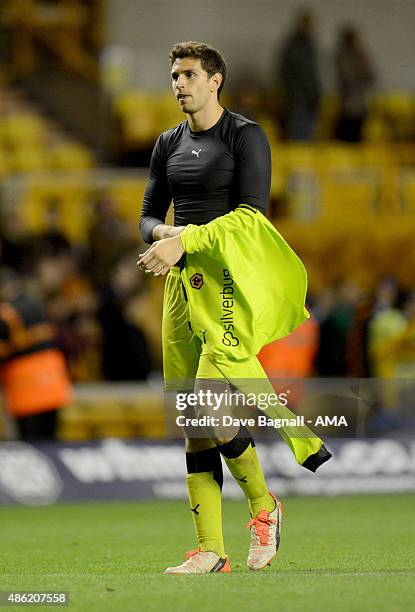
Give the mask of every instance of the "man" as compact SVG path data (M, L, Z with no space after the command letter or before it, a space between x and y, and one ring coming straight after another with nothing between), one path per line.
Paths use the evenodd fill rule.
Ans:
M305 12L297 16L293 30L288 37L282 49L280 65L280 81L283 88L284 102L284 127L287 140L296 141L311 141L314 137L314 131L318 113L321 94L321 88L318 70L317 51L313 36L313 17L311 13Z
M335 66L337 75L340 103L340 108L336 133L338 139L347 142L360 142L362 138L362 131L367 113L367 96L374 79L374 72L369 58L365 51L363 42L357 29L349 25L342 28L339 34L335 58Z
M0 382L6 407L9 413L15 418L20 439L27 441L38 440L53 440L56 436L58 410L72 400L72 388L64 358L57 345L55 330L47 318L41 303L27 291L21 278L11 269L2 266L0 270Z
M140 223L143 239L152 245L139 259L139 266L158 277L169 272L166 283L163 318L163 353L166 390L185 390L191 380L196 391L229 389L232 378L253 379L265 376L255 355L234 361L226 356L227 347L244 344L232 335L233 323L228 322L215 359L209 330L192 326L189 304L202 295L213 248L210 239L228 232L227 224L255 223L251 220L258 211L265 213L269 195L271 167L269 145L261 128L253 122L220 106L219 97L226 78L226 67L220 52L202 43L188 42L175 45L170 54L173 91L187 119L177 127L162 134L155 145ZM188 493L199 547L190 553L184 564L166 569L167 574L230 572L230 565L224 549L221 520L222 457L248 499L251 516L251 541L247 564L253 570L260 570L272 561L280 544L281 504L267 489L252 437L247 429L236 425L223 430L209 429L210 437L192 436L186 431L186 453ZM189 267L191 253L198 250L202 260L202 273L195 273L189 278L180 274ZM312 469L324 461L321 440L312 450L306 449L301 464L311 456ZM164 220L172 198L174 203L175 227L165 225ZM199 405L196 410L198 417L205 413ZM201 236L197 230L206 230L210 236ZM194 290L191 296L182 282ZM233 283L233 279L226 277L226 285ZM223 300L229 305L234 300Z

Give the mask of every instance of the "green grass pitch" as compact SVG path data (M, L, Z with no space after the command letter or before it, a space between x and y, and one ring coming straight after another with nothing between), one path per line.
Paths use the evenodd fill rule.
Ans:
M328 498L289 498L285 501L281 549L271 567L255 574L245 567L249 535L244 525L248 518L246 502L224 502L224 526L227 550L231 557L232 573L185 577L163 576L165 566L181 562L184 551L195 546L190 512L185 502L167 502L69 504L35 508L15 507L0 507L0 590L29 590L70 591L70 610L116 611L143 610L200 612L208 610L314 612L328 611L367 612L415 610L415 495L381 495Z

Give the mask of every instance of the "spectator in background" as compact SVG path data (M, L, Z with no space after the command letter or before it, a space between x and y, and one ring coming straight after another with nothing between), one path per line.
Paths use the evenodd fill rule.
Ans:
M309 377L312 373L316 354L318 346L319 326L315 317L311 314L310 318L305 321L300 325L289 335L279 340L273 342L263 347L259 353L258 358L267 375L271 379L304 378Z
M347 281L341 283L327 294L325 291L317 301L315 312L320 322L320 341L316 361L316 366L320 375L327 376L348 376L347 351L348 337L353 324L357 307L361 300L361 290L353 284Z
M109 272L114 266L122 255L127 253L134 247L136 248L136 238L130 224L118 214L113 200L108 195L102 195L96 204L94 215L94 220L91 226L88 239L90 249L89 254L90 265L89 269L92 279L97 287L101 288L108 284L109 277Z
M392 277L386 277L379 284L375 292L362 293L360 298L356 303L355 314L347 335L346 357L347 363L347 374L355 378L378 377L380 373L373 352L374 331L380 337L394 330L396 325L397 329L401 329L401 323L404 319L403 314L396 306L401 301L399 289L396 279ZM325 304L320 295L320 306ZM333 303L330 310L334 309Z
M68 253L72 250L72 246L63 232L61 228L60 202L52 198L46 203L45 207L46 211L45 228L43 232L37 236L34 242L35 251L35 255L48 255L50 256L59 255L63 253Z
M258 355L259 360L277 393L284 393L289 385L290 390L289 407L295 411L303 396L302 379L310 377L313 372L315 356L318 348L319 330L318 322L310 311L310 317L300 325L289 335L279 340L273 342L263 347Z
M256 82L252 77L251 79L245 80L237 84L233 92L232 98L233 100L233 111L244 116L253 121L258 121L258 115L263 112L264 104L261 94L261 88L259 83Z
M387 309L392 308L397 299L399 291L399 287L396 279L392 276L389 276L382 279L377 289L375 297L373 310L374 314L383 310Z
M297 16L293 31L288 37L282 49L280 64L279 77L283 92L283 125L287 139L295 141L309 141L313 139L319 108L321 93L321 88L318 68L317 51L313 34L313 15L308 12L304 12Z
M415 381L415 291L412 291L404 301L403 308L407 323L406 327L401 336L396 339L395 346L397 367L396 368L396 376L399 378L404 378Z
M368 342L370 322L373 314L374 302L374 296L370 294L362 295L362 300L357 304L354 318L348 333L346 350L347 372L349 376L357 378L365 378L371 376Z
M137 273L135 255L126 255L112 269L108 286L103 290L98 314L102 329L103 337L102 349L103 353L103 373L106 380L117 381L131 381L146 380L152 369L152 361L149 346L145 335L132 318L130 304L134 303L137 295L144 291L143 276Z
M4 399L8 412L15 417L21 440L55 439L58 410L70 402L72 394L71 385L63 356L57 345L55 331L48 319L41 303L26 290L17 274L10 269L0 268L0 338L1 380Z
M337 126L336 138L346 142L360 142L362 138L362 129L367 113L367 96L368 90L374 79L373 71L368 57L363 47L358 31L352 26L346 26L340 31L335 60L340 100L340 113Z
M57 328L59 345L66 356L73 381L85 381L101 380L101 332L99 324L96 319L97 315L97 298L88 279L79 271L79 263L73 252L62 252L53 256L46 254L38 258L35 266L34 279L37 288L44 300L48 315Z
M406 379L411 381L415 380L415 295L399 291L394 301L389 307L385 307L376 313L370 323L369 332L369 352L373 374L379 379L378 384L377 404L370 425L374 432L383 432L402 425L400 413L401 390L405 387L399 379Z
M1 212L0 227L0 252L2 265L9 267L19 273L25 274L28 270L32 254L32 238L29 234L21 217L18 212L11 210Z
M408 325L408 319L404 309L406 305L410 303L405 293L401 291L397 291L395 297L392 302L376 312L371 321L369 327L369 351L371 363L371 369L375 377L391 379L397 376L396 366L397 364L397 356L400 347L399 340L405 335Z

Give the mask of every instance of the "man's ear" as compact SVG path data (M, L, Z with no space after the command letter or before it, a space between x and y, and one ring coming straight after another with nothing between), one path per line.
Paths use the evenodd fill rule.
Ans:
M219 88L223 80L223 75L220 73L215 73L210 79L211 87L211 91L217 91Z

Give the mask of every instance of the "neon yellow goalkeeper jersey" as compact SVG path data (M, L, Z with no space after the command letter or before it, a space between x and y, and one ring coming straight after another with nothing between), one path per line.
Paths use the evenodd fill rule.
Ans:
M182 273L182 279L187 295L192 330L207 346L208 351L212 358L218 357L238 361L257 354L264 345L287 335L309 316L305 306L307 275L302 262L267 218L255 209L243 204L233 211L202 226L188 225L181 235L183 246L186 253L186 263Z

